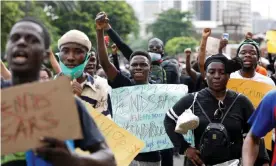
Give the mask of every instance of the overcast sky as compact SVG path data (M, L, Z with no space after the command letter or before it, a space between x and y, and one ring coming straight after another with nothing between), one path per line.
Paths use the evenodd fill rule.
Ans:
M276 21L276 0L251 0L251 6L252 12L255 11L259 12L264 18L268 18L275 19Z

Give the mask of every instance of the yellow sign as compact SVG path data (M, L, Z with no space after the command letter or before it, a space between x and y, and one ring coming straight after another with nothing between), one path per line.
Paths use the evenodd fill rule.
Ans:
M92 116L100 130L104 136L110 148L114 154L118 166L128 166L137 154L142 150L145 145L144 142L137 138L126 130L120 127L114 122L100 113L95 110L91 105L85 102L86 103L84 103L90 114ZM87 154L89 152L84 152L79 149L76 149L76 152L81 153L85 153Z
M275 88L275 87L272 86L264 83L258 82L252 80L238 79L231 79L228 81L227 88L233 90L242 94L249 98L256 109L262 99L266 94L269 91ZM272 148L272 143L271 145L272 139L272 132L271 132L267 134L265 138L265 144L267 149L271 150Z
M267 43L267 49L268 53L276 53L276 30L270 30L272 31L267 31L266 34L266 39L268 40Z

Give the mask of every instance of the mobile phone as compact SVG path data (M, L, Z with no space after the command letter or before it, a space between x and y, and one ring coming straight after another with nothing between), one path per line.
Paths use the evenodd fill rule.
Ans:
M228 40L229 40L229 34L227 33L223 33L222 38Z

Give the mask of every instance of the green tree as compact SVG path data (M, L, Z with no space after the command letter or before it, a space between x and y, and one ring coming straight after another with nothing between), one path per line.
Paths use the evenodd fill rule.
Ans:
M1 2L1 53L5 52L4 51L6 46L6 41L8 37L8 35L14 23L22 17L24 16L24 14L20 9L20 5L22 5L22 2L3 1L2 1ZM4 56L2 54L0 55Z
M158 37L159 38L165 43L169 40L174 37L183 36L193 36L195 33L193 29L192 22L190 21L191 15L189 12L182 12L178 10L172 9L170 9L166 11L159 14L157 20L153 23L147 26L147 32L151 32L154 37Z
M95 18L97 13L101 11L105 11L109 16L112 27L119 33L121 37L125 40L128 34L133 33L137 35L139 30L139 26L138 21L131 6L124 1L54 1L8 1L1 1L1 19L2 23L1 32L1 46L2 52L4 52L6 43L7 37L11 28L14 23L25 16L31 16L35 17L45 24L51 36L52 42L52 47L55 52L57 49L57 41L63 34L72 29L77 29L82 31L87 34L94 45L95 45L96 34L95 31Z
M135 16L134 11L131 6L124 1L117 2L115 1L78 1L77 6L77 10L68 13L60 11L58 14L58 19L54 20L53 23L55 25L60 29L59 36L63 35L63 34L72 29L77 29L82 31L87 34L91 41L93 46L96 38L95 23L95 18L97 14L101 11L105 11L107 13L110 20L110 23L114 29L118 32L123 39L126 39L127 35L131 33L138 34L139 28L138 20Z
M55 44L58 38L58 33L59 29L52 24L52 19L50 16L50 14L45 11L44 12L45 6L47 4L40 4L43 2L39 1L26 1L28 2L20 1L1 1L1 21L2 25L1 30L1 52L4 52L8 36L10 31L12 27L16 22L17 21L21 19L25 16L29 16L37 18L39 20L45 25L49 32L52 40L52 45L56 45Z
M179 53L183 53L185 48L191 48L193 51L198 44L199 44L197 40L195 38L191 37L175 37L171 39L166 43L165 48L166 53L171 56L177 55Z

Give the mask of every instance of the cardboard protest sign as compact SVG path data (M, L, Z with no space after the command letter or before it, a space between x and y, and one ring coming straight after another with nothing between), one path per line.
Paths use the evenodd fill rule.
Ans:
M90 104L86 103L84 103L89 111L90 115L92 116L100 130L104 136L110 148L114 154L118 166L128 166L137 154L142 150L145 145L144 142L134 136L126 130L120 127L115 123L114 122L95 110ZM86 153L88 152L84 152L79 149L75 150L79 153Z
M272 31L268 31L266 32L267 46L267 51L268 53L272 53L276 54L276 30L270 30Z
M272 86L264 83L251 80L239 79L231 79L228 81L227 88L233 90L242 94L248 97L250 101L251 101L256 109L263 98L266 94L268 92L273 89L275 89L276 88ZM272 132L271 132L267 134L265 138L265 144L267 149L271 150L272 148L271 142L272 136Z
M1 140L2 146L1 148L2 154L7 154L17 152L22 152L41 146L40 137L45 136L55 137L62 140L73 139L78 139L82 138L82 132L78 112L72 92L69 80L64 77L62 77L56 80L42 83L33 83L16 86L1 90L1 97Z
M208 37L206 47L206 51L207 51L206 55L209 56L218 54L219 47L220 43L220 39L219 39L212 37Z
M146 146L141 152L147 152L165 149L172 148L173 146L165 130L163 123L166 113L176 102L188 92L188 89L186 85L151 84L147 85L142 85L112 89L112 99L113 119L117 124L130 132L145 142ZM191 130L187 135L184 136L186 140L192 144L194 142Z

